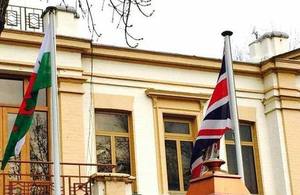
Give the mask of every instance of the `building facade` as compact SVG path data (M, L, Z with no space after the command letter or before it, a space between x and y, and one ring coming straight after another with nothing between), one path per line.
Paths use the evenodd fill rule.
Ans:
M102 164L114 165L113 169L109 166L82 166L80 170L88 177L97 172L110 172L130 174L136 178L131 187L135 194L150 195L185 194L188 187L189 175L189 162L192 144L201 123L207 102L214 88L221 63L219 59L138 50L93 44L87 39L81 37L72 29L78 29L77 19L72 12L57 10L57 56L59 93L60 139L61 161L65 163ZM235 77L241 139L246 185L251 193L272 195L299 194L300 176L300 145L297 139L300 137L300 74L300 49L278 55L256 63L233 62ZM0 37L0 130L1 144L0 155L3 156L5 145L20 104L43 37L43 33L6 29ZM49 90L40 92L39 101L31 130L28 134L20 157L15 160L51 162L51 129L49 125L51 118L49 107ZM48 177L39 177L44 171L46 176L51 168L42 164L27 163L11 163L5 173L18 173L0 179L3 185L1 194L5 192L5 185L11 180L34 181L32 180L49 181ZM222 168L236 174L235 149L232 132L228 132L221 141L221 158L227 162ZM78 171L75 167L62 166L62 174L69 175ZM31 176L17 176L20 172L30 174L36 173L35 177Z

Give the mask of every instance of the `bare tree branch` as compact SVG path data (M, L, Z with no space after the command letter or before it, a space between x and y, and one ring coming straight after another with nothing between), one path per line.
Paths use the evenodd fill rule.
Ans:
M151 11L148 15L144 9L150 6L151 6L151 0L109 0L108 7L112 7L112 22L114 22L115 17L115 13L119 19L117 22L117 28L121 28L125 31L124 32L125 41L128 46L132 48L136 48L138 46L138 42L142 40L143 40L143 38L137 37L132 34L131 30L133 26L130 22L131 14L133 13L133 9L135 9L144 16L147 17L151 17L154 12L155 11ZM84 16L87 16L89 25L89 29L91 33L96 35L98 37L102 36L101 35L101 34L97 32L96 26L94 18L94 12L92 12L92 6L89 0L85 0L84 6L86 7L86 11L83 7L83 0L77 0L79 8ZM102 12L104 8L104 4L105 0L103 0L101 8ZM62 3L64 3L64 0L62 0Z
M131 14L134 8L138 8L137 9L143 16L148 17L152 16L154 12L154 9L151 13L147 14L143 9L148 7L151 6L151 0L110 0L110 2L109 6L113 8L113 13L115 12L119 15L120 19L118 24L117 26L119 28L121 20L124 27L124 32L125 40L127 45L132 48L136 48L138 45L138 41L144 40L142 39L144 38L138 38L135 36L133 36L129 29L133 27L133 26L130 22L130 20Z
M10 0L0 0L0 36L4 28L5 22L5 16L7 8L9 1Z

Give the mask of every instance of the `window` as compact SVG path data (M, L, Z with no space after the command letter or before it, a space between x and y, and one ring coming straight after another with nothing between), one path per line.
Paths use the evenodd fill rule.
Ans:
M47 90L44 89L39 92L38 100L31 126L27 135L19 157L12 157L11 160L36 161L42 161L46 162L49 161L49 152L48 147L49 143L48 120L47 94ZM9 78L8 78L7 74L5 78L0 78L0 86L1 90L0 95L0 138L1 136L0 145L3 150L0 150L0 154L2 157L13 126L18 113L19 107L21 103L28 84L28 80L23 78ZM32 163L28 166L24 164L16 163L8 163L6 171L11 174L8 178L12 180L17 179L23 179L18 173L27 174L33 174L31 179L38 180L46 179L46 176L49 172L48 165L45 165L36 163Z
M189 183L190 177L190 162L193 144L192 124L192 120L186 119L181 119L173 117L164 117L165 142L165 146L167 169L168 187L169 191L183 191L181 192L187 191Z
M130 130L129 115L126 113L112 112L108 112L96 111L95 116L96 140L96 147L97 163L106 164L115 164L116 168L113 170L114 172L132 174L132 164L131 157L132 159ZM99 167L98 170L100 172L111 172L108 168Z
M23 98L23 80L19 80L7 79L1 78L0 81L0 103L3 104L11 104L17 105L21 104L21 102Z
M190 175L190 161L192 149L192 144L197 134L197 130L200 125L202 114L203 105L207 101L209 97L205 95L197 93L189 93L151 89L146 90L146 95L152 98L155 129L154 128L155 134L157 170L159 185L159 194L166 194L181 195L186 194Z
M240 126L240 135L242 151L243 164L245 181L247 187L251 194L258 194L262 193L262 190L260 178L258 150L257 146L256 137L255 131L251 124L241 123ZM234 134L232 129L225 134L225 139L227 158L228 172L232 174L237 174L237 168L236 155L234 139Z

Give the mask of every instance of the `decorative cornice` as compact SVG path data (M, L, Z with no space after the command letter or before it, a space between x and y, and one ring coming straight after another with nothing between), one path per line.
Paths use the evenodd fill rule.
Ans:
M194 100L201 101L205 101L209 99L209 94L200 94L196 93L180 92L171 91L152 89L148 89L144 92L150 97L155 97L173 99L180 99L189 100L196 101Z
M266 60L261 62L262 66L263 65L267 63L272 62L276 59L280 59L278 58L284 59L282 58L287 59L294 60L299 59L300 55L300 48L293 50L285 53L279 54L270 58Z
M102 59L113 60L118 61L135 63L142 64L148 64L160 66L181 68L186 69L190 69L203 70L217 72L220 70L221 61L220 59L192 56L171 53L157 52L142 50L123 48L112 46L94 45L93 52L93 56ZM233 62L234 70L237 74L241 74L260 75L260 69L259 64L242 62ZM85 56L90 57L91 53L86 53Z
M82 72L84 71L83 68L79 67L63 66L58 66L57 69L59 70L63 70L64 71L66 70L71 71L75 71L83 73Z
M34 63L21 61L7 60L0 59L0 65L16 67L20 70L17 70L24 73L24 75L30 74L33 71L22 69L25 68L32 68L34 67ZM60 64L57 68L58 70L67 71L73 71L80 72L82 75L83 69L82 67L64 66L60 66ZM14 71L16 70L11 70Z
M291 72L300 73L300 62L295 60L284 59L280 58L276 58L275 60L275 64L274 64L276 69L279 71L286 71Z
M276 87L271 87L269 88L264 90L264 94L266 94L273 91L274 92L275 90L278 94L288 96L292 96L298 98L300 97L299 95L294 95L296 94L300 94L300 89L291 88L281 87L280 88ZM288 93L286 92L287 90L288 92Z
M286 72L298 74L300 73L300 61L298 60L285 59L281 58L277 58L272 61L265 63L261 66L261 71L262 75L266 75L270 73L277 72Z
M80 84L85 83L87 79L84 77L80 76L76 76L72 75L73 76L68 75L64 75L60 74L58 76L58 80L62 82L78 83Z
M34 64L29 62L25 62L12 60L6 60L0 59L0 64L3 65L17 66L32 67L34 66Z
M9 29L5 29L1 35L0 39L0 43L12 44L17 45L23 45L33 47L40 47L44 34L42 33L35 32L21 31ZM83 52L87 52L90 48L90 40L78 38L69 37L65 36L57 35L57 39L56 41L58 50L63 49L75 50L78 51Z

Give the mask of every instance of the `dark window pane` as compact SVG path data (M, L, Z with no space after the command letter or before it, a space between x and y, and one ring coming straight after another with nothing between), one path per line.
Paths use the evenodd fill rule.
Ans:
M245 182L248 189L252 194L256 194L258 193L256 177L256 173L255 166L253 150L252 146L242 146L243 165L244 167Z
M180 142L181 146L181 150L182 164L183 175L184 189L186 192L188 189L190 177L190 162L192 151L193 142L187 141L182 141Z
M240 137L241 141L252 141L251 128L251 127L252 126L243 124L239 126L240 130ZM234 135L234 131L232 130L228 130L225 134L225 139L228 140L233 140L235 139Z
M95 117L96 130L107 131L124 132L128 132L128 116L127 114L119 113L108 113L96 112Z
M256 175L255 164L254 160L253 147L251 146L242 146L242 147L243 167L244 171L245 182L248 189L252 194L256 194L258 193ZM235 145L231 145L227 144L226 146L227 158L228 172L231 174L238 174L237 166L236 157Z
M228 140L234 140L235 139L234 136L234 131L232 130L228 130L225 134L225 139Z
M238 174L237 164L236 157L235 145L231 145L227 144L226 147L227 160L228 172L231 174Z
M129 139L126 137L117 137L115 138L116 150L116 162L117 166L116 168L116 172L121 173L125 173L130 174L130 158L129 143Z
M47 102L46 94L46 89L43 89L39 90L37 101L37 105L40 106L46 106L47 104L46 100Z
M20 80L1 79L0 80L0 103L9 104L20 105L23 98L23 82L24 81Z
M174 133L185 134L189 134L190 130L189 129L189 123L177 122L164 121L165 132L168 133Z
M48 138L47 113L45 112L35 112L34 115L33 119L32 124L29 131L30 135L30 160L33 161L40 161L47 162L48 160ZM34 164L32 163L30 164L31 168L31 172L33 180L40 179L48 179L49 167L47 164L42 164L38 163Z
M179 182L178 163L177 150L176 145L176 141L169 140L165 140L166 157L167 165L168 186L168 189L171 190L180 190Z
M111 156L111 138L108 136L96 136L96 149L97 159L97 163L104 164L110 164L112 163ZM98 167L98 172L111 172L111 170L107 167Z
M243 124L241 125L240 126L240 135L241 141L252 141L251 128L251 127L252 126Z

